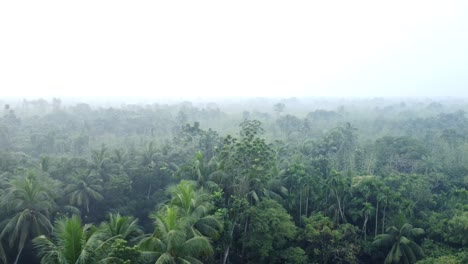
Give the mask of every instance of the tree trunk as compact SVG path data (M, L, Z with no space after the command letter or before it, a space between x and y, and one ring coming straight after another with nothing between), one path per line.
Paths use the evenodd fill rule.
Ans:
M225 249L224 254L224 255L222 263L225 264L227 263L228 256L229 254L230 246L229 246Z
M342 210L340 198L339 198L337 193L335 190L335 194L337 201L338 205L339 215L340 215L342 220L344 220L344 214Z
M308 186L307 188L307 192L306 201L305 216L308 217L308 211L309 199L309 195L310 191Z
M367 235L366 228L368 219L368 215L366 212L365 217L365 219L362 230L363 230L364 236L364 242L366 239Z
M379 202L377 198L376 210L375 221L375 233L374 237L377 236L378 228L378 218Z
M224 252L223 262L221 263L225 264L227 263L228 257L230 250L230 245L228 246L227 247ZM232 226L230 232L230 237L232 242L232 240L233 234L236 223L234 222L233 221Z
M301 222L302 214L302 187L300 190L300 197L299 206L300 204L299 208L300 206L299 211L299 219Z
M150 183L149 186L147 196L147 200L151 199L150 198L151 188L152 187Z
M385 224L385 219L386 207L386 203L384 206L383 212L382 223L382 227L381 234L384 234Z
M247 238L248 224L248 218L247 218L245 223L244 230L244 237ZM242 247L241 256L244 260L245 244L245 238L242 243Z

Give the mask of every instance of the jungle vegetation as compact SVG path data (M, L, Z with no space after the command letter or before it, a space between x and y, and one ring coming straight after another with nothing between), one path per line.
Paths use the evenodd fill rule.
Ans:
M65 103L56 99L0 100L0 218L0 263L33 263L56 264L87 263L295 263L468 263L468 101L437 99L304 99L300 98L278 99L257 98L237 102L193 103L189 102L104 105L85 103Z

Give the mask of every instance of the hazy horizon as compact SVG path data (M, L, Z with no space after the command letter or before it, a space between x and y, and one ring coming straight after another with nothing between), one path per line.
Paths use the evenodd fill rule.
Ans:
M156 2L82 1L74 3L55 1L1 2L0 10L0 98L38 98L42 97L83 98L167 98L179 100L202 99L269 97L274 98L305 97L369 98L378 97L403 98L468 97L468 32L468 1L394 1L390 2L362 1L311 2L241 1L230 3L215 1L164 3Z

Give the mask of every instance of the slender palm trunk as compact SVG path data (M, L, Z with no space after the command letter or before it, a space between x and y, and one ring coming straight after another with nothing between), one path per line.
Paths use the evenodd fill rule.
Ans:
M379 202L377 198L376 210L375 219L375 233L374 237L377 236L378 224L378 218Z
M299 218L301 222L302 214L302 191L303 191L301 187L300 193L300 197L299 206L300 204L299 208L300 206L299 211Z
M228 246L225 250L222 263L225 264L227 263L228 256L229 254L230 246Z
M226 264L227 262L230 250L230 245L228 245L224 252L223 262L221 263ZM232 238L234 230L234 228L236 224L237 223L233 222L232 225L230 232L230 238Z
M310 190L308 186L307 188L307 192L306 201L305 216L308 217L308 213L309 201L309 196Z
M382 225L381 234L383 234L385 230L384 231L385 227L385 217L386 209L386 205L385 203L383 210Z
M245 223L244 230L244 237L247 237L248 227L248 218L247 218ZM245 248L245 238L244 241L242 243L242 249L241 254L242 258L246 257L244 256Z
M336 196L338 206L339 214L342 220L344 220L344 215L340 199L338 195L337 191L335 191L335 198Z
M364 236L364 241L366 241L367 236L366 232L367 234L366 230L368 218L368 214L366 212L365 217L365 219L362 230L363 230Z
M147 194L147 200L151 199L150 198L151 189L152 185L150 183L149 186Z
M344 213L346 211L345 206L346 206L345 199L343 196L342 207L342 217L343 219L342 219L344 223Z

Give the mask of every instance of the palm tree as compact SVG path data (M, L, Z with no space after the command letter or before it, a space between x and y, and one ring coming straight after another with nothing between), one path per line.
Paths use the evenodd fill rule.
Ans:
M168 188L172 198L170 204L170 205L177 208L180 215L188 223L193 227L193 231L197 231L197 235L203 235L212 238L217 238L222 229L222 225L218 219L214 216L209 214L213 206L210 200L212 198L202 189L198 191L194 189L196 183L184 180L179 183L181 184Z
M138 158L140 162L141 165L146 166L152 166L153 163L154 165L154 161L157 156L157 150L154 144L154 142L150 142L145 148L141 154L141 156L138 156Z
M414 237L424 234L424 230L420 228L413 228L412 224L404 223L400 229L394 226L387 228L386 233L376 236L373 245L379 248L383 248L390 249L387 255L385 260L385 264L410 263L415 263L418 257L423 256L423 252L421 247L413 241Z
M342 222L346 222L345 213L345 196L347 195L347 191L348 186L346 181L341 174L335 171L332 171L329 176L326 180L327 187L329 188L329 197L336 201L335 207L338 213L338 217L336 219L338 224L339 222L340 218Z
M364 235L364 240L367 240L367 223L369 219L369 217L373 212L375 209L372 205L372 204L368 202L364 202L363 204L363 208L361 211L361 215L364 216L364 220L363 224L362 231Z
M138 225L138 220L133 217L129 216L121 216L119 213L115 214L109 213L109 222L103 222L100 227L100 228L107 238L114 237L118 237L126 240L134 238L139 236L143 234L142 230Z
M189 232L190 224L179 217L178 208L166 206L161 214L153 214L155 229L152 235L143 239L140 243L140 248L144 254L155 257L155 263L162 264L185 263L204 263L199 259L213 255L213 249L207 237Z
M122 149L115 149L113 152L113 154L110 159L119 169L121 171L125 171L132 165L129 156L128 152Z
M77 176L78 182L68 185L66 188L69 194L70 200L70 204L85 208L87 213L89 213L89 205L92 200L98 201L103 199L103 197L100 193L102 187L98 184L98 180L88 171L81 171Z
M107 149L105 145L103 144L100 149L96 150L92 150L91 157L91 162L90 167L92 171L100 177L100 179L104 180L106 183L110 178L112 173L111 172L113 168L112 160L107 157Z
M382 187L382 183L379 179L374 176L356 176L352 178L352 183L351 187L357 194L352 197L364 197L365 201L362 203L363 207L359 215L364 218L363 226L362 229L365 241L367 237L367 232L368 222L371 218L371 214L375 215L375 222L374 237L377 236L378 227L379 204L382 199L383 193ZM371 203L375 200L375 206Z
M15 245L18 251L14 263L18 263L19 258L25 246L29 239L43 234L47 234L51 232L52 228L49 218L50 211L54 208L54 204L45 187L38 182L32 173L26 177L14 179L9 183L9 187L2 198L1 206L5 211L13 213L6 221L0 234L0 240L8 237L9 245L12 249Z
M218 183L216 183L217 176L221 176L218 174L220 173L217 169L217 162L214 156L210 161L206 162L204 160L204 156L202 152L198 151L197 153L191 169L191 176L193 180L197 182L198 186L207 188L208 189L215 189L219 187ZM220 183L222 181L217 181Z
M54 227L54 234L52 238L48 238L44 235L37 237L33 240L34 245L38 252L38 255L41 259L41 263L56 264L94 263L108 263L113 259L108 256L111 248L110 246L116 237L107 238L95 227L91 225L83 225L80 219L75 215L74 217L61 219L56 221Z

